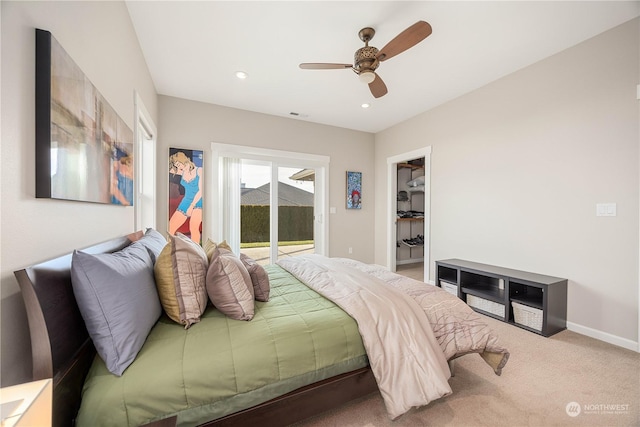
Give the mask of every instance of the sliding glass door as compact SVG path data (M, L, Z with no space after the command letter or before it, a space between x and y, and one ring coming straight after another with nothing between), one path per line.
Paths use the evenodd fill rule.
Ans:
M289 256L295 256L314 252L315 247L314 232L314 211L315 199L314 195L315 187L314 183L315 175L315 170L301 167L278 167L278 259ZM299 175L307 174L303 177Z
M218 207L213 209L219 213L214 220L217 224L212 233L219 240L227 240L235 253L244 253L262 264L273 263L282 257L295 256L310 253L325 253L326 242L325 209L326 169L328 169L328 157L218 144L213 144L216 182L214 186L220 192L217 197Z
M240 159L241 196L240 201L240 250L263 265L286 256L293 256L314 252L314 207L315 203L314 192L314 181L315 171L298 167L284 167L272 162ZM303 177L299 175L303 171L308 173ZM272 188L277 189L272 198Z
M240 252L244 253L261 264L271 263L271 200L270 193L272 177L271 165L269 162L248 160L244 159L241 163L241 181L240 220L239 224L240 230Z

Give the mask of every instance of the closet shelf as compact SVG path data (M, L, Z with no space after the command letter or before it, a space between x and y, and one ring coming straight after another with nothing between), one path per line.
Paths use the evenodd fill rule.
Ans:
M398 163L397 166L399 168L407 168L416 170L421 169L425 169L424 165L415 165L407 163Z
M395 223L396 231L396 262L403 263L424 262L424 248L425 214L424 210L425 204L425 162L424 157L397 164L396 174L397 186L397 215Z

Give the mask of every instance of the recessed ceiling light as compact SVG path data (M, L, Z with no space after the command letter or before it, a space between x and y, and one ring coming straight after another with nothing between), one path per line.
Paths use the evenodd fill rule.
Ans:
M248 75L246 72L242 71L236 71L235 76L239 79L245 79L249 76Z
M364 103L360 106L364 109L366 109L370 107L370 104L366 103Z

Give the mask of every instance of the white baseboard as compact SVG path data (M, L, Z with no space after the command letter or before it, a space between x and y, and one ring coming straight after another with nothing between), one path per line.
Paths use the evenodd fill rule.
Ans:
M567 329L605 342L625 348L633 351L640 352L640 348L639 343L631 340L620 337L601 331L581 325L571 322L567 322Z

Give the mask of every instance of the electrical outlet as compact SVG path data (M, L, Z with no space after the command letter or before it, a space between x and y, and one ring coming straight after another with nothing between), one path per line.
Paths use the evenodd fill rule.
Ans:
M349 247L348 249L348 253L351 254L353 253L353 251L352 247Z

